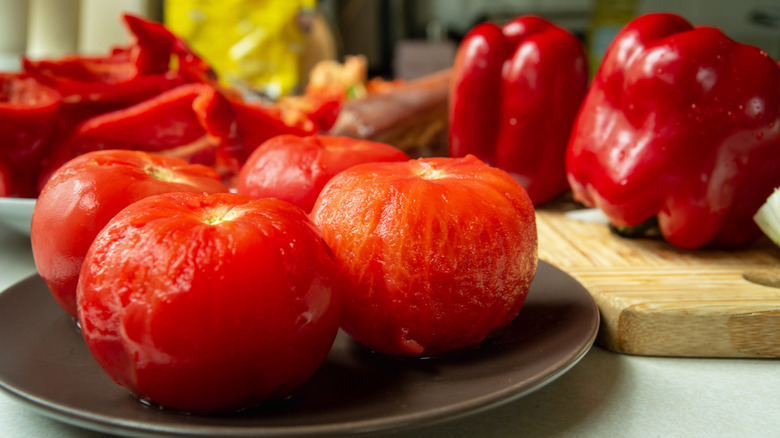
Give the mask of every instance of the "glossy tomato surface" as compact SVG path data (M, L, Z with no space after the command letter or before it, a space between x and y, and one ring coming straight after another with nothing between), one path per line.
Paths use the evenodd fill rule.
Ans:
M112 219L95 240L85 260L78 291L79 318L86 343L99 364L115 380L142 399L172 410L199 413L232 411L284 396L302 384L322 364L338 332L340 301L338 272L331 252L320 233L302 210L278 199L253 200L245 195L231 193L211 195L173 193L150 197L129 206Z
M372 162L392 162L408 160L408 156L397 148L387 144L344 137L326 136L307 136L283 135L272 138L264 143L252 153L240 171L237 181L237 191L256 198L273 197L290 202L309 212L324 185L337 173L358 164Z
M76 317L76 288L83 259L93 239L111 218L127 205L151 195L173 192L215 193L228 191L214 170L202 165L192 165L181 159L127 150L107 150L88 153L71 160L54 173L38 197L33 213L31 225L31 239L34 258L38 272L45 281L57 302L71 315Z
M489 166L471 155L463 158L434 158L395 163L374 163L355 166L335 176L324 188L311 213L312 220L319 226L336 256L348 282L344 295L341 327L359 342L380 353L405 356L428 356L475 346L515 318L522 307L537 266L537 235L534 209L524 189L506 172Z

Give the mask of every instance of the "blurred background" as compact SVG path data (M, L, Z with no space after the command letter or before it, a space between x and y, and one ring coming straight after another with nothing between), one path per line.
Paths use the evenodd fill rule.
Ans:
M472 26L483 21L503 22L522 14L538 14L571 30L586 44L594 67L611 39L621 26L637 15L655 11L674 11L697 25L718 26L733 39L759 47L776 59L780 58L780 2L775 0L358 0L4 0L0 4L0 69L7 71L17 69L21 55L37 58L57 57L72 53L87 54L107 53L111 46L127 44L127 33L119 19L120 12L130 12L164 23L184 38L227 80L267 88L270 95L290 94L300 90L312 66L324 59L343 60L346 55L363 54L368 75L392 79L412 79L450 66L458 43ZM284 73L284 78L273 83L257 75L270 64Z

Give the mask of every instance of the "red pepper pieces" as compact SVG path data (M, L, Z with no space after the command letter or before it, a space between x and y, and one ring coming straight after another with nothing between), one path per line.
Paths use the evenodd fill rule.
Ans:
M332 125L339 108L329 102L315 103L289 112L278 107L245 101L238 91L218 85L214 71L179 38L161 24L126 14L121 17L132 38L128 46L115 48L103 56L67 56L59 59L34 61L23 58L24 76L1 76L0 114L6 115L0 122L0 136L4 141L0 148L0 195L34 197L57 168L78 155L95 150L112 149L139 150L183 158L192 163L206 164L214 168L227 182L236 176L240 167L253 149L273 136L284 134L310 135ZM12 171L18 168L27 180L20 184ZM287 121L290 112L297 116Z
M695 27L679 16L664 13L643 15L625 26L612 42L585 99L573 130L567 157L567 172L575 199L601 209L616 226L636 226L656 216L661 233L668 242L681 248L692 249L708 245L729 247L747 244L762 235L751 218L762 203L780 183L780 69L775 61L757 48L735 42L716 28Z
M37 193L36 185L40 167L40 163L48 152L57 111L60 104L60 95L56 90L41 84L23 74L15 73L0 73L0 138L2 142L0 147L0 180L4 181L0 190L0 196L11 196L34 197Z
M454 65L450 99L450 127L449 150L451 156L459 157L471 154L510 173L527 191L535 206L546 203L569 189L565 171L565 152L570 130L587 88L588 71L586 57L582 44L572 33L538 16L521 16L500 27L486 22L472 29L460 44Z
M193 54L182 40L173 34L161 24L126 14L122 18L133 42L125 47L116 47L108 55L90 56L78 56L74 55L52 60L38 60L22 59L25 72L42 82L57 89L62 94L66 104L87 104L108 106L113 109L134 104L187 82L206 82L210 70L207 65Z
M44 176L44 180L61 165L79 155L96 150L115 149L137 150L182 158L189 162L211 166L225 174L237 173L244 154L237 132L232 108L228 100L213 87L207 84L185 84L130 107L92 117L81 124L75 129L67 142L60 147L52 159L48 174Z

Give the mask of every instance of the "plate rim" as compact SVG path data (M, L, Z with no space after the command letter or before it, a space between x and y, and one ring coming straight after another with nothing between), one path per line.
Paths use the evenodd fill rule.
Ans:
M534 375L527 384L512 384L498 391L450 404L415 412L335 423L285 426L249 426L241 427L221 425L188 424L172 426L165 424L145 423L135 420L114 417L64 405L21 390L7 383L4 377L0 375L0 389L37 413L61 422L93 431L135 437L201 437L217 435L227 437L314 437L355 435L363 433L399 431L443 423L481 413L515 401L540 389L562 376L582 360L594 345L601 323L599 310L592 296L578 280L557 266L540 259L539 264L579 285L582 292L587 295L591 312L595 317L587 338L560 358L562 363L548 371ZM40 280L38 274L32 274L0 292L0 298L12 289L23 289L24 284ZM171 413L171 415L187 415Z
M0 212L0 224L5 227L19 233L29 235L31 218L37 198L1 197L0 198L0 207L4 207Z

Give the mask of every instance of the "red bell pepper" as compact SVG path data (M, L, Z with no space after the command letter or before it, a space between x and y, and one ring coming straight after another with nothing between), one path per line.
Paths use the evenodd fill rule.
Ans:
M24 72L40 82L54 88L63 96L61 110L57 118L57 138L67 138L78 124L94 116L121 109L144 101L186 83L214 82L213 72L208 65L191 51L183 40L172 33L161 24L125 13L121 18L129 32L131 41L127 46L113 48L107 55L91 56L81 56L71 55L56 59L32 60L22 57Z
M161 24L124 14L123 19L132 39L128 46L115 48L105 56L68 56L59 59L34 61L24 58L25 80L16 77L0 78L3 84L3 95L0 99L0 114L10 105L13 115L0 119L0 139L8 139L0 150L0 160L9 163L0 172L4 193L15 189L10 168L29 177L27 183L15 187L26 187L24 195L35 196L54 170L67 161L83 153L104 149L125 149L146 151L184 158L190 162L211 165L226 179L234 177L252 150L271 137L282 134L311 135L330 128L339 110L339 103L307 99L298 104L261 105L245 101L237 91L218 85L212 69L180 39ZM39 90L48 90L56 99L56 105L30 91L22 95L37 97L37 103L19 103L20 98L7 90L33 87ZM18 166L21 159L15 155L24 155L24 162L31 166ZM46 148L40 147L44 138L52 140ZM25 146L15 146L13 141L30 143ZM35 129L28 129L31 119L35 119Z
M207 84L185 84L133 106L93 117L80 124L52 158L40 187L44 184L53 171L69 160L79 155L96 150L115 149L137 150L182 158L191 163L203 164L215 167L222 174L229 175L237 173L244 151L237 133L235 118L231 105L215 88Z
M639 17L624 27L614 39L584 101L573 131L567 155L567 170L574 197L585 204L600 207L616 226L635 226L657 216L660 232L669 243L690 250L709 244L726 247L747 244L762 234L751 218L762 203L780 183L780 69L775 61L757 48L735 42L716 28L695 27L682 18L671 14L650 14Z
M244 145L245 159L258 147L270 138L285 134L290 134L300 136L314 135L317 131L313 125L307 126L288 125L282 118L282 113L278 107L265 105L258 102L249 102L239 98L232 98L230 101L236 117L238 132Z
M178 38L162 24L149 21L133 15L125 14L121 17L134 40L130 45L131 58L138 76L144 75L165 74L170 70L171 57L174 53L175 44Z
M13 195L15 191L14 184L12 177L10 164L8 164L4 156L0 154L0 197L8 197Z
M52 60L32 60L22 57L24 71L41 82L57 89L63 96L64 102L69 105L86 105L96 108L90 115L129 106L185 83L214 81L213 73L207 64L195 55L180 38L176 36L161 24L149 21L126 13L122 18L133 42L129 46L114 48L108 55L94 56L82 56L72 55Z
M480 24L470 31L460 44L454 65L449 104L450 128L449 153L456 157L471 154L510 173L524 186L535 205L542 205L568 190L564 157L571 127L587 88L588 70L584 47L573 34L539 17L525 16L516 18L501 28L491 23Z
M131 45L131 49L134 53L134 61L139 75L161 74L166 75L177 74L184 82L217 82L216 74L207 62L194 53L183 39L174 34L162 24L154 22L129 14L124 14L122 17L128 30L135 39L135 43ZM174 60L176 65L171 65Z
M40 168L40 162L49 151L49 144L53 130L55 117L60 103L60 96L57 91L41 84L23 74L13 73L0 73L0 148L0 161L5 163L1 171L4 182L3 196L16 195L22 197L33 197L37 195L36 184Z
M268 140L276 136L288 134L303 137L314 135L327 131L333 126L341 106L337 101L322 101L299 96L292 96L286 97L271 105L255 101L247 101L238 96L229 97L235 113L239 134L241 138L247 158L257 148Z

